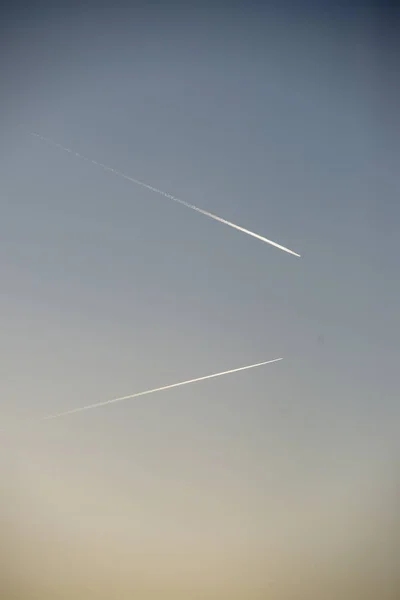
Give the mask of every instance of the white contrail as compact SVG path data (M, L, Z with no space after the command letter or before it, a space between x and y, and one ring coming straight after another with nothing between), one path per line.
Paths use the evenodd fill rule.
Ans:
M241 371L247 370L269 364L283 360L282 358L277 358L272 360L262 362L233 369L180 382L144 391L121 397L76 408L65 411L60 413L49 415L38 420L40 422L63 417L76 413L85 411L120 402L163 391L202 381L209 379L231 374Z
M225 219L189 203L163 191L114 169L96 161L88 158L52 140L34 132L29 132L29 134L55 146L82 159L92 163L97 166L116 175L132 182L142 187L159 194L171 200L195 211L216 221L224 224L228 226L273 246L281 250L297 257L301 257L301 255L277 243L251 231L233 223Z

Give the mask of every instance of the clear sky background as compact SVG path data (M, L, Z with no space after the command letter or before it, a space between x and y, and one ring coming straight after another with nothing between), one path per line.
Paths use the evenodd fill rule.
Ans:
M264 599L269 579L283 583L319 558L331 564L335 553L359 545L372 520L361 508L374 505L377 523L383 510L378 501L393 481L398 450L398 386L400 282L398 248L400 213L394 122L396 87L392 80L389 49L381 42L390 22L368 9L311 10L308 6L261 10L254 2L246 8L144 9L138 5L125 12L36 12L12 18L2 39L3 57L0 159L0 386L0 422L6 429L51 413L281 356L281 363L48 422L26 435L7 434L3 480L12 491L4 510L10 524L10 547L25 548L33 571L66 586L70 576L89 577L96 599L99 568L115 593L115 581L143 587L141 597L189 597L193 590L232 598L232 585L240 598L254 597L257 586ZM300 252L300 260L204 217L28 135L31 130ZM55 555L59 561L49 575L47 567Z

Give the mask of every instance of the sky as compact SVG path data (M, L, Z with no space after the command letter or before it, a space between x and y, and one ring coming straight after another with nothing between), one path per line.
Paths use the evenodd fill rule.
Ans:
M386 541L383 518L398 464L399 263L397 246L400 218L395 111L397 93L389 13L353 3L340 10L333 3L261 5L254 3L197 8L170 6L146 8L137 3L121 10L39 9L7 14L1 53L3 59L0 158L0 319L0 417L4 503L1 517L7 524L6 556L27 556L3 560L4 573L22 573L30 596L61 598L87 587L83 597L104 598L136 594L143 598L225 598L286 597L317 562L318 573L343 559L347 567L375 528ZM30 135L34 131L78 152L301 253L300 259L207 218ZM278 363L50 421L25 431L24 423L54 413L282 356Z

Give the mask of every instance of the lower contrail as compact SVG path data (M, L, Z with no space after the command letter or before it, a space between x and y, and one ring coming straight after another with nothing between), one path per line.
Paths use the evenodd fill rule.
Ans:
M82 159L92 163L97 166L101 167L103 170L108 171L119 177L121 177L142 187L159 194L171 200L195 211L216 221L226 225L273 246L296 257L300 257L301 255L277 243L227 220L178 198L172 195L143 182L96 161L88 158L46 137L34 132L29 132L29 134L55 146Z
M104 406L132 399L151 394L179 387L214 378L223 376L277 362L282 360L282 358L277 358L272 360L262 362L221 372L200 377L144 391L121 397L68 410L63 412L46 416L37 421L40 422L63 417L76 413L94 409Z

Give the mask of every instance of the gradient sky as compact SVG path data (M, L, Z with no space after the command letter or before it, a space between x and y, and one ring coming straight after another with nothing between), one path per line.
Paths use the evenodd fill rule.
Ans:
M15 491L27 504L16 521L44 518L49 530L64 529L105 554L125 548L162 580L205 582L211 571L235 571L243 586L286 569L283 556L315 554L318 547L341 545L359 508L355 500L383 474L391 473L398 450L399 268L398 247L400 210L391 109L390 66L372 13L262 10L253 3L251 9L147 12L140 7L125 14L37 14L13 20L3 44L7 50L0 141L0 270L1 274L0 419L1 427L91 403L280 356L281 363L49 422L31 433L10 456L19 467ZM300 260L213 221L29 136L35 132L291 248L303 256Z

